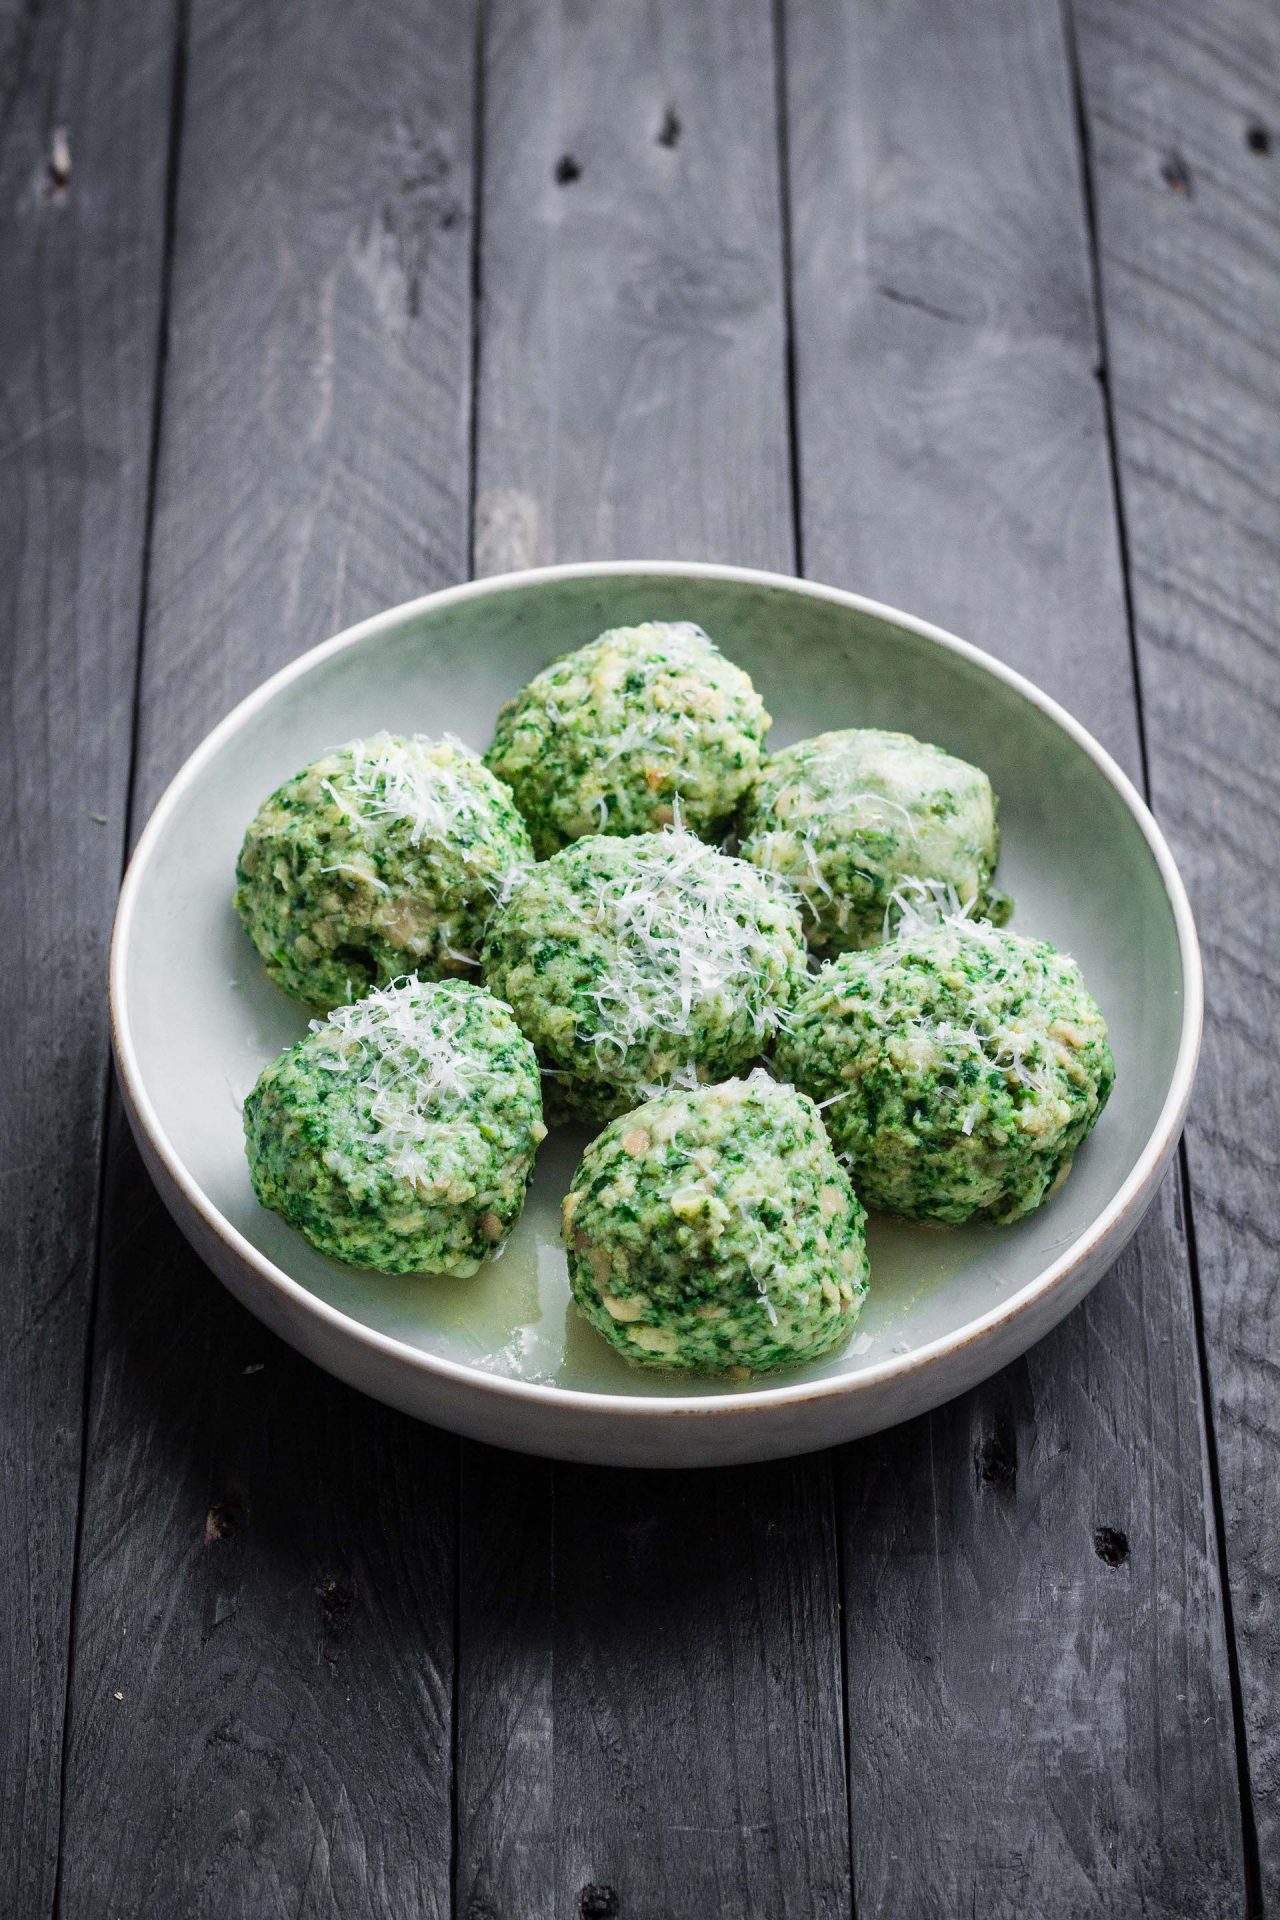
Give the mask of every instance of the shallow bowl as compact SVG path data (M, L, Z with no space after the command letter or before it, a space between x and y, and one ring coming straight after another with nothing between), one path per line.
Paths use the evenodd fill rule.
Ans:
M1201 968L1188 900L1163 837L1131 783L1081 725L1026 680L964 642L907 615L844 592L743 569L668 563L617 563L534 570L446 590L372 618L304 656L260 687L214 730L174 779L141 837L122 888L110 963L114 1045L125 1101L142 1154L181 1231L232 1292L271 1328L332 1373L406 1412L497 1444L576 1460L658 1466L726 1463L791 1454L881 1429L943 1402L1008 1363L1059 1322L1112 1263L1140 1221L1176 1144L1194 1076L1202 1018ZM305 1031L306 1015L267 982L230 906L235 853L257 804L293 771L338 741L381 728L453 733L483 749L499 703L552 658L609 627L649 618L697 620L753 677L774 717L773 746L831 727L869 725L910 731L986 768L1001 800L1001 882L1017 901L1013 925L1074 953L1109 1022L1117 1065L1117 1090L1064 1187L1037 1214L1011 1227L940 1228L872 1219L872 1288L854 1341L842 1356L746 1387L631 1372L571 1307L557 1214L586 1135L557 1132L543 1147L528 1206L503 1258L470 1280L357 1273L323 1257L253 1200L243 1152L240 1104L264 1063Z

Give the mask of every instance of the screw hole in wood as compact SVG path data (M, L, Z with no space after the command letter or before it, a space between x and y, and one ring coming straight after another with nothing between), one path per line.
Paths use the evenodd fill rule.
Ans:
M1164 156L1160 168L1161 178L1170 190L1186 198L1193 197L1192 175L1186 162L1180 154L1172 150Z
M1104 1526L1096 1529L1093 1535L1093 1545L1096 1556L1108 1566L1118 1568L1127 1562L1130 1550L1127 1535L1119 1530Z
M620 1911L618 1896L613 1887L603 1884L589 1883L582 1888L579 1898L579 1912L582 1920L614 1920Z

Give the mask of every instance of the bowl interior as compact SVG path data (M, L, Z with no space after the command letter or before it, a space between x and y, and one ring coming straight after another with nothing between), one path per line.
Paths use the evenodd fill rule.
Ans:
M483 749L499 703L549 660L611 626L646 618L695 619L752 675L774 717L773 746L831 727L868 724L909 730L985 767L1000 799L1003 840L1000 879L1017 900L1013 925L1074 953L1108 1020L1117 1064L1117 1090L1064 1188L1035 1216L1010 1228L939 1229L872 1218L872 1288L851 1350L790 1378L840 1378L954 1333L1031 1282L1089 1228L1131 1171L1158 1120L1178 1055L1184 984L1174 918L1157 863L1126 802L1082 747L1041 709L980 664L892 620L780 585L659 573L543 579L389 617L359 641L312 663L241 716L184 787L144 855L120 978L140 1076L172 1150L216 1209L271 1261L347 1316L413 1347L499 1375L620 1396L717 1395L718 1384L633 1374L572 1311L558 1232L558 1208L587 1135L558 1132L543 1147L529 1204L503 1258L469 1281L356 1273L325 1259L254 1201L243 1156L240 1105L264 1063L305 1031L306 1015L267 982L230 906L234 861L244 829L263 796L331 744L382 727L456 735Z

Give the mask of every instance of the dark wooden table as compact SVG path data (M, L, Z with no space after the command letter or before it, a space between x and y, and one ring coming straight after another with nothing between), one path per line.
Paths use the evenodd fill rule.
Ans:
M1280 1323L1278 1319L1280 868L1280 8L1253 0L788 0L337 0L0 0L0 531L4 1042L0 1059L0 1903L4 1916L439 1916L478 1920L1154 1915L1280 1914ZM475 572L599 555L711 557L810 573L931 615L1025 670L1074 709L1148 789L1193 889L1209 971L1210 1031L1183 1159L1130 1253L1056 1335L979 1391L908 1427L818 1458L721 1474L649 1476L554 1466L463 1444L356 1397L276 1343L201 1269L159 1207L109 1092L103 969L121 861L167 778L215 719L271 669L360 615Z

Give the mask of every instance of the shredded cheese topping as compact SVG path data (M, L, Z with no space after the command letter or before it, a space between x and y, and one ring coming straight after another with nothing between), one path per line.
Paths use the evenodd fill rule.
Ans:
M467 1010L461 1003L442 1011L425 1001L419 981L406 977L309 1025L312 1032L332 1038L334 1054L320 1063L333 1072L359 1072L359 1086L368 1093L369 1136L385 1154L390 1171L410 1184L429 1184L430 1169L423 1147L441 1123L455 1116L476 1085L477 1061L457 1045Z
M974 902L961 902L955 888L950 882L932 878L910 878L902 881L889 897L884 920L884 940L888 942L895 937L906 939L948 925L954 927L990 927L990 923L974 918Z
M864 785L864 775L843 738L834 745L820 750L808 747L791 780L808 785L799 821L792 818L792 808L779 803L796 787L784 787L775 804L776 816L762 835L760 863L767 871L788 860L774 841L773 834L789 835L806 863L800 883L805 895L830 903L836 896L823 869L821 855L830 824L837 821L840 834L846 837L878 832L898 832L914 843L920 839L917 822L907 805Z
M929 744L908 735L874 729L848 729L783 748L767 760L743 826L744 853L754 864L785 873L798 884L816 926L816 945L871 946L885 893L903 874L939 875L969 897L982 898L994 865L998 841L992 795L984 774Z
M341 790L331 780L325 783L334 802L348 817L365 822L406 824L414 847L425 841L451 844L466 863L477 864L487 824L474 783L463 778L452 758L458 754L469 772L480 764L463 743L448 733L438 741L419 733L405 739L385 732L348 743L352 763ZM474 829L476 837L468 840L467 832Z
M767 990L762 954L770 936L744 915L744 877L758 884L759 873L727 859L679 826L633 842L636 857L629 873L596 875L582 915L586 924L607 933L617 950L606 977L591 995L600 1019L591 1040L601 1069L623 1058L637 1039L659 1032L677 1039L693 1036L695 1010L728 996L745 1012L761 1041L776 1031L784 1015ZM774 888L777 896L790 902L790 894Z
M693 742L700 732L696 716L689 712L672 712L659 696L657 706L636 716L613 733L599 764L607 767L617 760L637 754L661 754L674 758L679 750L674 739L659 737L674 732ZM628 676L639 676L647 693L680 668L705 669L708 656L715 653L712 641L698 625L688 622L660 623L654 630L660 635L661 651L629 661L627 668Z
M935 880L908 881L892 895L886 918L886 943L860 957L858 977L871 990L862 1007L878 1027L894 1029L908 1049L914 1045L922 1068L941 1064L940 1049L951 1062L973 1057L1035 1095L1053 1092L1056 1061L1046 1053L1044 1025L1034 1010L1024 1022L1009 1003L1033 999L1042 981L1052 990L1049 967L1034 944L1000 931L986 921L972 918L971 903L960 904L953 887ZM919 1012L903 1022L901 996L903 960L923 951L942 969L950 959L958 965L977 947L995 963L984 973L964 972L963 995L971 1010L965 1025ZM976 1100L966 1112L960 1130L971 1133L982 1107ZM892 980L899 986L895 1004L886 1007L886 994ZM821 1103L824 1107L849 1096L841 1094Z

